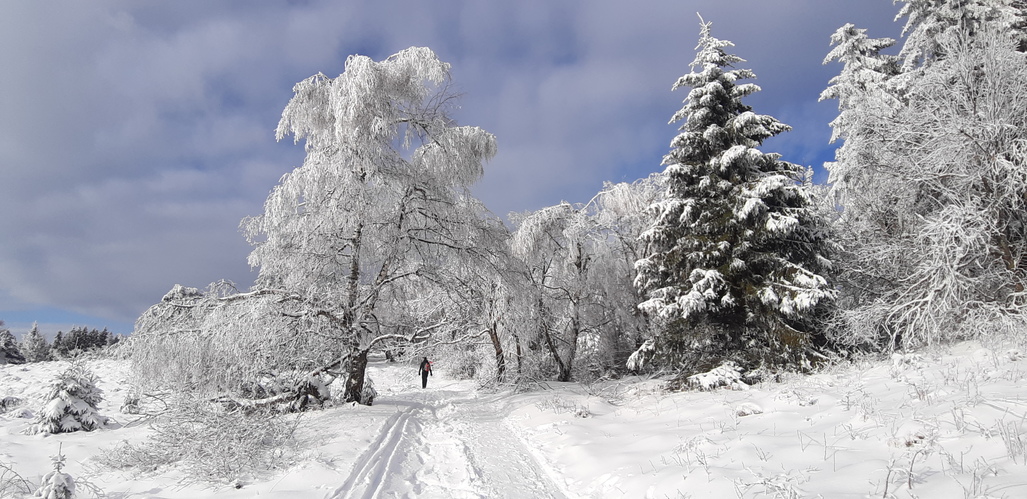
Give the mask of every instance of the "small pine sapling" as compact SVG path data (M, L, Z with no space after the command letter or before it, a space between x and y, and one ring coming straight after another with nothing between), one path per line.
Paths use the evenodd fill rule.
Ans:
M102 392L96 385L97 377L81 364L72 364L69 368L56 377L51 383L44 407L37 416L35 422L29 429L29 433L47 433L52 434L79 431L92 431L105 425L108 419L98 413L97 404L102 401Z
M50 457L53 463L53 470L44 476L40 488L36 491L35 496L47 499L71 499L75 497L75 481L72 476L61 471L65 465L65 457L62 453L59 446L59 450L58 455Z

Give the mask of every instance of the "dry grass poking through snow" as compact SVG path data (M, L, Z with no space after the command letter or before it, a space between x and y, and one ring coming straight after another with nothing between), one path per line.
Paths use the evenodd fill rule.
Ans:
M474 383L449 381L442 365L432 382L440 402L482 405L466 413L506 414L505 421L567 497L824 498L1027 498L1027 359L1023 345L986 348L976 342L922 352L837 365L816 374L740 389L666 393L660 381L634 378L588 384L547 383L526 394L503 388L474 395ZM0 367L0 396L20 399L0 412L0 488L13 497L40 482L60 444L68 458L66 472L95 484L110 497L322 497L345 481L357 459L375 441L387 419L423 393L413 367L379 363L371 371L380 386L381 403L369 408L342 406L306 414L298 422L301 447L282 467L253 475L238 488L180 484L198 471L181 464L168 464L142 476L99 465L120 441L143 442L157 431L118 409L131 391L130 376L121 360L89 361L105 394L99 412L116 420L109 427L93 432L46 436L22 434L45 394L47 383L63 363ZM237 473L229 462L222 476ZM474 438L472 432L451 438Z
M1027 497L1027 365L1022 348L985 348L974 342L947 348L835 366L816 375L791 377L778 384L764 384L744 390L723 389L704 392L664 393L658 381L624 380L607 384L602 393L593 387L557 384L550 394L532 394L533 405L511 402L511 420L543 459L562 472L566 489L583 497L750 497L1013 498Z

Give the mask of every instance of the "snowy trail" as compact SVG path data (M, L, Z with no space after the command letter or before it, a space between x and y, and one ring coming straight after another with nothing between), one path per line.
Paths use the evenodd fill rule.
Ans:
M462 435L468 444L472 460L484 471L483 475L487 477L488 491L487 498L563 498L567 497L554 483L550 476L518 438L513 433L503 420L503 414L497 405L479 403L466 405L457 410L458 417L452 419L452 426L457 434Z
M379 435L361 455L343 484L327 495L326 499L351 499L441 497L460 499L529 497L561 499L567 497L553 482L527 449L507 427L497 406L477 398L470 383L449 382L436 378L442 386L425 390L404 390L378 402L376 406L394 406L397 411L384 422Z

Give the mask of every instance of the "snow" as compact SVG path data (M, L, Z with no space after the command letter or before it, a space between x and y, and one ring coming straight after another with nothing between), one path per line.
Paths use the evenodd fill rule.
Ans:
M99 405L100 413L115 421L99 431L51 435L23 434L43 404L50 379L68 366L64 361L0 366L0 399L15 397L22 401L0 413L0 461L37 486L52 469L50 457L60 450L67 458L63 471L77 483L78 497L91 497L89 490L101 490L109 497L143 498L264 497L370 498L375 497L529 498L798 497L1008 497L1027 497L1027 400L1022 387L1027 377L1024 345L989 346L969 342L943 348L837 365L808 376L793 375L740 390L727 389L666 393L663 380L634 377L591 383L539 383L530 391L481 391L475 382L449 378L444 363L437 363L427 389L421 390L416 364L374 361L369 368L379 394L374 407L343 405L300 415L297 452L284 469L232 485L187 482L181 469L160 469L148 476L104 468L95 460L122 441L142 442L150 430L137 416L118 412L131 389L131 374L124 360L87 360L106 398Z

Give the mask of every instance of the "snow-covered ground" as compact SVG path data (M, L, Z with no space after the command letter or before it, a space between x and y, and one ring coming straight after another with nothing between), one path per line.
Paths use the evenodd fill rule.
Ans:
M119 409L132 384L125 361L95 360L86 363L98 376L106 397L99 409L117 421L101 431L44 436L21 433L41 406L48 382L66 362L0 367L0 397L18 397L23 403L0 414L0 462L35 484L51 469L50 457L61 449L68 459L64 471L113 498L288 497L335 498L408 497L459 498L640 497L821 497L1027 498L1027 359L1020 350L963 343L943 350L837 366L808 377L798 376L745 389L665 394L660 381L631 378L593 384L547 383L530 392L479 392L474 382L450 379L440 363L426 390L421 389L415 365L376 362L369 368L380 396L373 407L344 405L301 415L297 437L301 445L287 467L256 480L243 481L240 488L186 482L180 469L163 469L149 475L104 469L95 458L114 452L119 441L142 442L151 429ZM91 497L91 492L82 486L78 497Z

